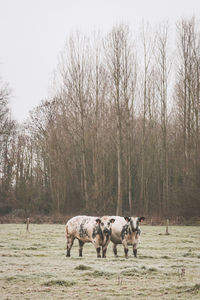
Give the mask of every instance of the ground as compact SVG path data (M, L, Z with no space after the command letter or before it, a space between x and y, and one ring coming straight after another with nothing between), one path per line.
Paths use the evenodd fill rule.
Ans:
M65 225L30 224L29 232L26 232L26 224L0 224L0 299L95 299L134 299L167 299L200 299L200 226L169 226L169 235L165 235L165 226L142 226L141 243L138 249L138 258L134 258L130 247L129 252L129 258L125 260L122 246L118 245L118 259L113 256L111 242L108 248L107 258L96 258L96 252L92 244L85 244L83 251L83 258L78 258L78 245L77 240L72 249L70 258L66 257Z

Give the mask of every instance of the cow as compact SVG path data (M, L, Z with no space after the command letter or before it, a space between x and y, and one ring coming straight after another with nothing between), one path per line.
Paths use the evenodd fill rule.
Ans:
M112 224L115 222L115 218L109 218L105 216L101 218L94 217L90 216L77 216L72 218L67 222L66 227L67 249L66 257L69 257L72 246L75 238L79 240L79 256L82 257L82 254L84 243L91 242L96 249L97 257L101 257L101 246L102 248L102 257L106 258L107 247L110 241Z
M124 247L124 251L126 259L128 256L128 246L131 245L133 246L133 253L136 258L137 256L137 247L139 242L140 234L140 230L139 223L145 219L144 217L129 217L125 216L125 217L116 216L114 217L109 217L111 218L115 218L115 222L112 227L111 240L113 244L113 251L116 258L117 256L117 245L121 243Z

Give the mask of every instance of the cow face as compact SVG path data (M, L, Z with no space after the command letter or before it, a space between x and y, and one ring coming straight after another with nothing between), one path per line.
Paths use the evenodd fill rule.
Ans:
M101 218L100 226L103 234L106 235L111 235L111 231L112 225L115 221L115 219L114 218L110 218L106 216Z
M144 221L145 218L143 217L126 217L128 216L124 217L127 222L128 226L129 225L132 232L140 232L140 228L139 226L140 222Z
M92 236L94 239L97 235L99 236L101 241L100 243L103 247L104 246L109 242L112 231L111 227L115 220L114 218L110 218L106 216L101 218L96 219L97 226L93 229L93 233Z

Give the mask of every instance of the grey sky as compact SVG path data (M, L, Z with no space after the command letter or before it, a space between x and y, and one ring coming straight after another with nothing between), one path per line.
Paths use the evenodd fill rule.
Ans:
M152 23L156 23L162 20L168 20L173 23L182 17L190 17L194 15L200 19L200 0L110 0L0 0L0 76L9 83L13 91L11 101L11 105L13 117L19 121L23 121L28 115L28 111L41 102L41 99L47 98L48 94L51 75L58 62L58 54L63 49L66 38L70 35L71 31L77 29L85 33L89 33L98 29L103 32L107 32L117 23L124 22L133 27L139 24L143 20Z

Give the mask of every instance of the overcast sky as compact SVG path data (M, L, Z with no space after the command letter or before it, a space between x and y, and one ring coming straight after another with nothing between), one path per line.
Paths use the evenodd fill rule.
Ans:
M123 22L130 25L131 29L139 24L143 21L148 21L153 24L163 20L169 20L170 24L173 24L182 17L191 17L194 15L200 19L200 0L90 0L0 0L0 75L4 81L7 81L12 89L12 97L10 101L13 117L19 121L24 121L28 114L29 110L39 104L41 100L47 98L49 94L50 80L53 71L57 65L59 52L63 49L66 40L72 31L79 30L84 33L89 33L95 30L99 30L103 32L107 32L117 23Z

